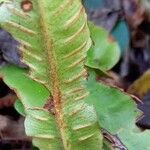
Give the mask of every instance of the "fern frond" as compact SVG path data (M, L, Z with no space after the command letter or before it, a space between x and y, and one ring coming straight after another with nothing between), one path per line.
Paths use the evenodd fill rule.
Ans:
M27 114L25 125L27 134L33 137L35 143L40 149L60 149L65 148L63 149L80 150L87 149L102 150L102 138L100 134L95 113L92 107L85 104L84 100L88 94L88 92L85 87L84 83L86 79L86 71L84 67L84 61L86 57L86 53L91 45L90 33L87 24L87 17L80 0L32 0L28 1L17 0L4 3L0 8L0 26L10 32L20 43L19 50L22 55L22 61L29 66L30 70L29 76L33 79L47 87L47 88L52 94L55 112L55 115L49 114L45 109L39 108L26 108ZM39 132L41 128L43 133L44 133L48 130L47 134L42 135ZM45 147L45 143L49 143L49 148ZM6 13L4 18L2 12ZM57 142L59 135L60 142Z

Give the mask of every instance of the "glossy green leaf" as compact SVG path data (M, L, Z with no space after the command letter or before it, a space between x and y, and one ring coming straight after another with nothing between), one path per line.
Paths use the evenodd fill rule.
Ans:
M46 102L40 99L44 104L53 103L54 115L51 111L51 107L49 104L49 114L42 105L36 107L37 100L35 96L36 87L32 86L33 92L27 97L24 92L24 89L19 86L20 82L16 80L15 81L17 74L15 74L14 79L10 79L9 73L10 69L6 68L4 72L5 73L4 78L5 82L13 88L18 89L17 91L18 95L24 95L24 97L20 98L26 109L26 115L25 126L27 135L32 136L33 138L34 144L43 150L54 149L65 149L69 150L76 149L76 150L89 149L102 150L102 137L100 133L95 111L92 106L87 105L84 100L88 93L84 83L86 78L87 73L84 67L84 62L87 51L91 45L90 35L87 23L87 16L80 0L61 0L63 1L58 0L54 1L50 0L36 0L28 1L16 0L9 3L2 4L0 8L0 26L11 33L20 43L18 48L22 56L22 61L29 66L30 73L28 76L39 83L36 83L44 87L42 90L48 90L49 95L51 94L53 98L52 99L48 98ZM26 86L26 82L22 82L22 85L29 90ZM5 17L1 14L5 11ZM42 97L45 93L41 93ZM51 129L47 127L51 125ZM46 147L47 143L49 147Z
M109 33L104 29L100 27L98 27L90 23L89 25L90 27L91 37L93 41L93 45L88 52L87 57L86 65L91 68L98 69L102 71L106 71L111 69L118 61L120 57L120 51L119 47L117 43L111 39Z
M90 90L90 95L87 99L87 103L93 105L96 109L99 120L99 122L100 126L108 131L113 135L117 135L118 137L127 149L132 150L150 150L150 143L149 145L150 137L150 132L148 131L142 131L135 125L137 117L140 116L140 113L136 106L135 102L131 99L131 97L117 89L112 87L107 86L101 83L96 82L95 79L95 74L94 76L92 72L89 79L87 85Z

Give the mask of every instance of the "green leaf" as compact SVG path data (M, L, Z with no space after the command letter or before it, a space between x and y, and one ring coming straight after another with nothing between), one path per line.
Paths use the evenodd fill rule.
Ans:
M49 97L50 94L48 90L42 85L36 82L28 77L27 74L28 71L24 69L21 69L15 66L9 65L6 66L0 69L0 73L3 78L5 82L10 88L14 89L14 91L18 94L19 100L20 98L25 108L36 107L43 107Z
M61 147L68 150L73 149L79 150L86 149L102 150L102 137L100 133L95 111L92 106L87 105L84 100L88 93L84 83L85 82L87 73L84 67L84 62L87 51L91 45L90 33L87 24L87 17L80 0L76 0L72 1L68 0L58 0L54 1L50 0L37 0L27 1L17 0L11 2L8 4L3 4L0 8L0 21L1 27L11 33L20 43L18 47L22 57L22 61L29 66L30 72L29 76L34 80L33 82L37 81L38 86L42 86L42 89L40 89L41 95L47 97L41 90L48 90L48 94L53 96L51 102L49 97L46 102L41 97L38 102L36 93L38 90L36 86L32 86L29 81L30 87L25 86L28 81L22 83L16 78L17 74L20 70L15 74L13 79L10 78L11 67L4 69L4 79L6 83L17 90L18 95L22 95L21 100L26 109L26 117L25 126L27 135L32 136L33 138L34 144L43 150L54 149L61 149ZM42 108L42 104L38 105L36 104L42 101L45 104L49 103L49 104L53 103L55 112L54 116L51 112L47 113L47 110ZM26 95L25 88L32 89L29 95ZM5 11L5 18L1 13ZM41 136L41 131L45 134ZM52 128L48 128L48 126L52 126ZM50 104L48 109L51 109ZM49 147L46 147L47 143Z
M27 135L34 137L33 142L33 144L40 148L44 150L54 149L59 150L63 149L63 147L62 142L60 138L60 134L56 123L55 120L55 116L43 109L35 108L33 109L28 109L27 112L27 116L25 122L25 126ZM42 122L42 126L41 124ZM44 142L43 140L44 138Z
M25 111L26 118L25 123L26 131L27 135L34 137L33 139L33 143L37 146L42 149L54 149L58 149L62 146L61 142L59 143L58 133L57 128L58 128L55 122L55 117L49 111L49 113L45 110L41 108L48 97L49 96L47 91L45 87L38 83L30 79L27 75L27 71L11 65L9 65L0 69L0 74L2 75L5 82L10 87L15 90L22 102L26 112ZM96 117L93 112L94 112L93 108L83 103L80 105L82 103L77 103L75 110L68 106L66 111L66 117L71 117L67 123L69 125L73 127L74 133L69 135L71 140L73 137L75 141L78 140L82 140L80 141L87 139L85 144L80 143L74 143L73 147L77 147L77 149L85 149L88 144L88 142L91 143L91 141L101 141L101 139L97 138L99 137L100 131L97 132L98 135L96 137L94 131L98 128L98 124L95 122L96 118ZM95 147L95 149L102 149L102 147L95 142L93 142L93 144L89 149L89 150L93 147ZM19 104L19 112L23 113L24 115L23 110L24 109L20 108L20 103L15 105L17 105L17 108ZM88 121L88 124L84 125L83 115L86 119L86 124ZM79 137L83 134L80 131L83 127L84 137ZM73 115L77 115L78 121ZM92 123L92 128L89 128ZM85 108L89 109L88 110L88 114L86 109ZM34 96L35 98L36 96L36 102L35 100ZM34 102L35 103L30 103L30 102ZM53 127L51 128L48 127Z
M90 23L90 25L89 23L91 33L91 37L93 41L93 45L88 52L87 57L86 65L91 68L98 69L101 71L106 71L111 69L118 61L120 57L120 50L118 44L114 41L110 39L110 36L108 32L104 29L100 27L98 27Z
M90 90L90 94L91 93L87 99L87 103L93 105L94 105L95 109L96 109L99 120L99 122L100 126L108 131L113 135L117 135L118 137L128 150L150 150L150 144L149 146L150 136L150 132L148 131L143 131L143 132L135 125L137 117L140 116L140 113L131 97L117 89L112 87L107 86L101 83L96 82L95 79L95 74L94 76L92 72L88 81L87 85Z
M23 116L27 115L25 113L25 109L21 101L20 100L16 100L15 104L14 105L15 108L18 112L20 114Z

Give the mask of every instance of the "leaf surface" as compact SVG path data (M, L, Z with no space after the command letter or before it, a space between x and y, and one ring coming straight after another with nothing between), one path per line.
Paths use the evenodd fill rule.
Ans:
M27 74L28 71L25 69L21 69L15 66L11 65L7 65L7 66L0 68L0 77L1 75L7 85L11 88L14 89L15 92L18 93L18 97L22 100L22 102L25 107L25 108L36 107L43 107L47 100L50 94L48 90L42 85L36 82L28 77Z
M113 38L112 40L109 34L104 28L98 27L90 23L89 25L91 33L91 37L93 41L93 45L88 52L87 57L86 65L91 68L98 69L102 71L106 71L111 69L118 61L120 57L120 50L118 45L117 42L115 42Z
M14 105L14 106L18 113L22 115L23 116L27 115L25 114L25 110L24 106L21 101L22 100L17 99Z
M136 121L136 119L140 116L140 112L137 108L136 105L132 99L126 94L115 88L107 86L101 83L96 82L95 80L95 76L92 72L89 79L87 85L90 90L90 94L91 93L87 99L87 103L93 105L96 109L99 120L99 125L100 123L101 127L105 129L113 135L117 135L117 136L128 150L140 150L144 149L146 150L150 150L149 139L150 141L150 133L147 129L147 131L142 131L135 125Z
M31 104L30 107L26 107L26 115L27 113L25 124L27 135L32 136L34 144L41 149L77 149L75 150L89 149L102 150L102 137L100 134L96 116L94 109L83 101L88 94L88 92L85 87L84 83L86 79L86 71L83 66L87 51L91 45L91 41L89 31L87 24L87 17L80 0L58 0L54 1L50 0L39 0L25 1L17 0L12 2L3 4L0 8L0 21L1 27L10 32L14 36L16 40L20 42L19 50L22 55L23 62L29 66L30 72L29 77L46 87L53 97L53 101L48 103L53 103L55 112L48 112L40 106L36 107ZM9 84L15 88L18 81L10 79L10 76L6 73L4 79L7 83L9 79ZM32 100L28 97L24 97L20 99L28 104L35 102L36 105L36 99ZM17 94L24 93L24 89L19 89ZM5 12L5 17L1 16L3 12ZM37 90L33 87L32 85L33 90ZM33 91L32 96L35 96ZM19 82L17 86L20 87ZM49 147L46 147L47 143Z

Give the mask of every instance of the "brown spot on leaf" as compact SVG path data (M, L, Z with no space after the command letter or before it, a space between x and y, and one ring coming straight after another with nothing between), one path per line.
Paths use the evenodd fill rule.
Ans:
M31 1L29 0L23 0L21 3L21 8L22 8L24 12L28 12L32 10L33 9L33 5Z
M46 109L52 114L55 115L55 111L54 102L52 98L50 97L44 107Z

